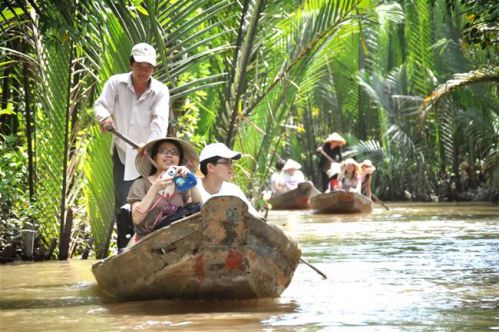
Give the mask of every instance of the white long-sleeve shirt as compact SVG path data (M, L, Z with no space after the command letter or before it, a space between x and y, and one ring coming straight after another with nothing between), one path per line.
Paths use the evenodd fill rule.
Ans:
M105 84L101 94L94 104L94 109L95 115L99 122L110 116L113 118L117 131L126 136L136 143L140 145L144 144L152 140L165 137L167 132L169 115L169 90L164 84L153 78L148 89L138 99L132 86L131 73L118 74L110 77ZM120 160L125 165L124 180L133 180L140 176L135 167L135 159L137 152L127 143L117 138L113 138L113 142L111 146L111 151L116 144Z

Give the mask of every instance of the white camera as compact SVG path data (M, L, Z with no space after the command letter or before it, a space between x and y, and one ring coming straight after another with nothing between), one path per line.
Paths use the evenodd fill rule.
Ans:
M175 176L177 172L175 168L173 167L171 167L165 171L162 176L163 181L164 180L171 179Z

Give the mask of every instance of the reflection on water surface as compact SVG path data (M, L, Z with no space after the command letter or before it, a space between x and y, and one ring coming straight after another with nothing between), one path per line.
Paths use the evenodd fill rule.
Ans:
M270 211L268 221L278 225L301 243L304 258L329 276L325 281L312 269L301 263L296 271L292 283L279 299L236 301L151 301L119 303L100 294L90 270L92 261L49 262L0 266L0 331L23 330L49 331L60 330L183 330L187 331L232 330L281 330L430 331L474 331L499 330L499 207L490 205L420 204L389 204L390 212L378 207L371 215L320 215L305 211Z

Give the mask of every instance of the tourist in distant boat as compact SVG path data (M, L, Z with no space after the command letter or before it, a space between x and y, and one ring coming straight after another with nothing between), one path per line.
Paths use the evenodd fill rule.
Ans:
M340 181L339 180L339 176L341 172L341 165L342 164L334 162L336 163L331 163L330 169L328 170L327 174L329 178L328 184L329 184L327 189L326 192L332 192L337 191L342 189L342 186Z
M361 188L360 169L359 165L353 158L349 158L343 162L343 170L340 175L339 180L344 191L351 192L361 193Z
M299 183L305 182L304 174L300 171L301 165L297 162L291 159L288 159L283 167L283 181L287 191L289 191L297 188Z
M372 192L371 188L372 174L376 169L376 168L369 159L365 159L360 165L361 171L361 190L362 194L366 196L370 199L372 199Z
M134 181L130 189L127 200L131 204L132 216L135 233L128 246L135 244L142 238L153 231L157 223L162 219L175 212L177 208L192 202L201 202L201 197L196 188L182 192L177 189L173 181L173 176L166 176L164 172L171 168L175 169L175 175L186 177L189 172L196 170L198 163L198 157L189 142L174 138L162 138L148 143L140 149L136 158L135 165L141 177Z
M319 154L319 165L322 172L323 191L327 190L328 186L328 182L329 176L327 176L327 172L330 168L332 162L340 163L342 160L341 147L347 144L346 140L338 134L339 133L334 132L326 138L322 146L316 149Z
M233 196L237 196L247 204L250 213L258 217L258 213L239 186L231 182L234 176L233 161L237 160L241 158L241 153L233 151L222 143L212 143L204 147L200 155L200 170L204 177L198 183L196 187L200 194L203 203L213 196L221 196L226 195Z
M283 178L283 172L282 170L285 164L285 161L281 159L278 159L275 164L276 168L276 172L273 173L270 179L271 190L272 192L272 197L277 196L287 191L287 189L284 183Z

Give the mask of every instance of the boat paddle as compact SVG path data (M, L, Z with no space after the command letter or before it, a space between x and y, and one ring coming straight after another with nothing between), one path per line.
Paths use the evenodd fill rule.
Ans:
M134 148L138 150L140 149L140 146L129 138L116 130L113 126L110 125L106 127L107 130L130 145ZM151 157L148 153L144 154L149 161L154 167L158 168L158 167L156 163Z
M315 271L320 275L321 275L323 279L327 279L327 278L326 274L321 271L310 263L305 260L304 259L300 257L300 261L302 262L311 268Z
M140 146L129 138L117 131L113 126L110 125L106 127L106 130L112 133L116 136L124 141L133 147L133 148L138 149L140 148Z
M372 196L376 202L380 204L388 211L389 209L375 194L371 193Z
M320 147L316 150L318 151L328 159L331 163L337 161L335 161L328 155L325 152L322 148L323 147ZM389 209L376 195L372 194L371 194L374 199L375 202L383 206L386 210L390 210Z

